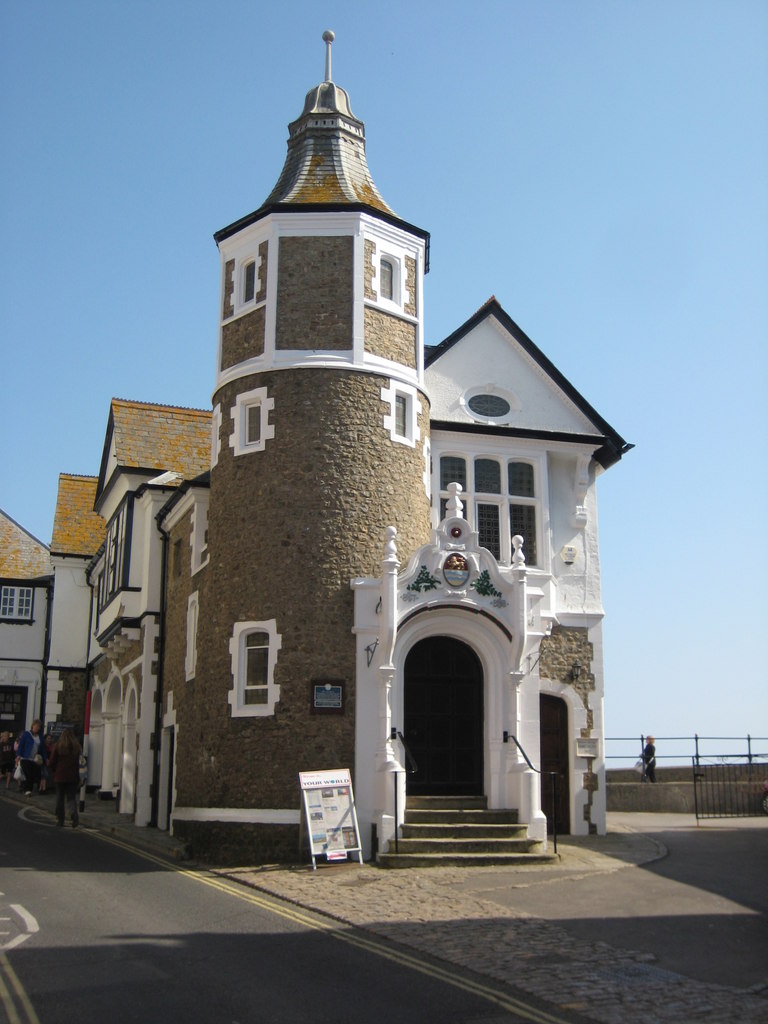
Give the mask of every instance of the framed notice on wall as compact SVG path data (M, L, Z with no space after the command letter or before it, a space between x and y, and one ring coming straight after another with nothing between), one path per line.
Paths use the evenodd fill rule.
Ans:
M303 807L307 822L313 869L316 869L316 856L325 856L328 861L346 861L349 854L357 854L358 861L362 864L362 852L350 774L349 770L341 769L332 771L301 772L299 777L303 800Z

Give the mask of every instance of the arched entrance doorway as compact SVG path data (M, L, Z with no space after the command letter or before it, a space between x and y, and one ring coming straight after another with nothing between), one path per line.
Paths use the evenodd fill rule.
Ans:
M479 795L483 793L483 669L475 652L464 642L448 636L432 636L419 641L407 655L404 671L404 700L405 738L418 766L418 771L407 778L407 792L416 795Z
M548 831L552 833L553 799L553 782L552 773L556 773L557 780L556 807L558 833L570 834L569 750L568 711L566 701L552 695L540 694L540 721L542 809L547 818Z

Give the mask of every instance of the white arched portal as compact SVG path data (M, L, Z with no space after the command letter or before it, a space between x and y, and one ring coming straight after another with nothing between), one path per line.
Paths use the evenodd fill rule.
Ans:
M114 674L104 688L102 712L103 728L103 751L100 787L101 792L115 797L119 789L121 776L122 716L122 683L119 675Z
M132 676L128 683L124 707L122 733L122 766L120 788L120 800L119 809L120 813L135 814L136 780L137 758L136 754L137 730L137 711L138 701L136 684Z
M88 738L88 768L87 785L100 787L102 775L104 734L103 705L102 691L99 687L92 691L89 731Z
M484 735L483 739L484 789L489 807L525 809L527 802L521 793L520 776L526 767L514 743L509 741L509 735L517 736L524 747L524 724L531 715L539 722L536 708L528 708L518 675L515 671L512 639L506 630L491 618L453 607L434 607L420 612L400 625L396 641L394 661L396 668L392 697L392 719L397 726L404 721L405 711L404 690L406 657L417 642L430 637L448 636L463 641L476 653L482 667L483 677Z

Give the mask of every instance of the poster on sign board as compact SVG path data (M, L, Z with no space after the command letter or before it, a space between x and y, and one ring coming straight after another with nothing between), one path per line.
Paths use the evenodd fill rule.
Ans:
M315 869L317 856L325 856L328 861L346 861L349 854L355 854L362 864L362 852L350 773L348 769L330 771L299 772L299 778L308 830L313 869Z

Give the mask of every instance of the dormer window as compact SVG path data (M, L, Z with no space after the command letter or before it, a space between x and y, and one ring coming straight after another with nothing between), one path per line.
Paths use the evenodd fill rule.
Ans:
M245 265L243 273L243 303L247 303L253 301L255 294L256 272L256 266L255 261L251 260Z

